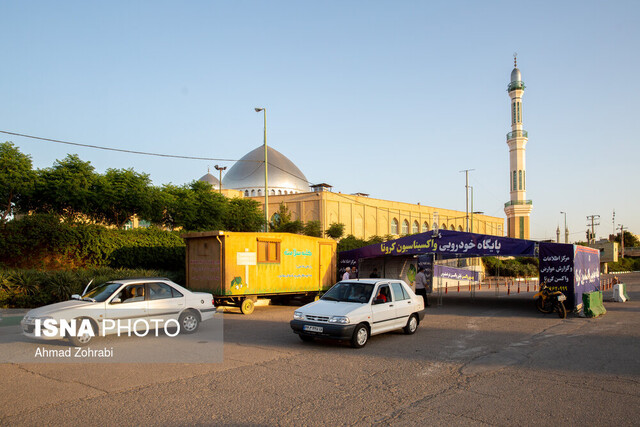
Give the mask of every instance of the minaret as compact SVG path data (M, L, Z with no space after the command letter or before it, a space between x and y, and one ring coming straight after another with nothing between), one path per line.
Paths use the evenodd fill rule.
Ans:
M506 137L509 148L510 165L509 174L510 202L505 203L505 212L507 216L507 237L530 239L530 213L532 209L532 200L526 200L526 166L525 157L528 134L523 128L522 97L525 88L520 71L517 67L517 58L514 54L514 68L511 73L511 80L507 88L511 103L511 130Z

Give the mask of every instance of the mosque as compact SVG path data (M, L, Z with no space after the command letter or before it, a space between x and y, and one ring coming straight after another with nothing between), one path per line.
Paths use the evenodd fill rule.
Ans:
M467 221L466 212L448 209L373 198L364 193L346 194L332 191L332 186L325 183L311 185L301 170L287 157L269 145L267 149L268 167L268 212L272 220L281 203L287 207L292 219L305 222L319 220L323 230L327 230L332 223L341 223L345 225L345 235L351 234L358 238L367 239L375 235L382 236L389 235L398 236L429 231L435 228L462 231L466 231ZM525 87L514 59L514 67L507 90L511 100L512 111L511 130L507 135L510 160L509 179L510 201L504 204L507 217L506 236L529 239L529 217L532 207L531 201L526 199L525 149L528 137L522 126L522 95ZM253 199L264 205L265 178L264 145L260 145L245 155L230 168L222 180L222 193L229 197L244 197ZM470 213L469 231L479 233L500 236L505 234L503 218ZM210 173L199 179L210 183L214 190L220 190L220 180Z

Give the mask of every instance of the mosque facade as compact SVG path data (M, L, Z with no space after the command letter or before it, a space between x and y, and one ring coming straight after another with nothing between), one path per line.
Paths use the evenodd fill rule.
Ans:
M304 222L319 221L323 230L327 230L333 222L345 224L345 235L351 234L358 238L367 239L373 236L382 236L389 235L398 236L429 231L436 228L461 231L465 230L466 212L428 206L373 198L364 193L346 194L332 191L332 187L327 184L310 185L306 177L292 161L272 147L268 147L268 198L270 218L279 210L280 205L284 204L291 215L291 219ZM264 147L260 146L248 153L232 166L222 180L222 193L229 197L247 197L257 201L264 207ZM504 219L485 215L476 214L471 217L471 231L479 233L502 236ZM220 190L219 180L209 173L199 180L211 183L214 190Z

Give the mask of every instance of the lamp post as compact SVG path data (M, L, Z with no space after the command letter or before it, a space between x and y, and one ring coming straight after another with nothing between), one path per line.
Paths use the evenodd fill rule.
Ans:
M476 169L466 169L468 170L464 170L460 171L460 173L465 172L466 180L465 188L466 196L466 232L470 232L469 225L470 227L469 220L469 187L470 189L469 182L469 173L470 171L474 171Z
M473 217L474 213L473 208L473 186L469 186L470 190L471 198L471 205L470 224L470 232L474 233L473 232Z
M221 195L222 193L222 171L226 170L228 168L226 167L220 167L217 165L215 165L214 168L219 171L219 177L220 175L219 182L219 191Z
M267 127L266 108L255 108L255 112L264 112L264 160L265 182L265 204L264 208L265 218L265 232L269 232L269 225L268 202L268 169L267 146Z
M568 243L568 232L566 218L566 212L562 212L562 211L559 213L564 214L564 219L565 237L565 243Z

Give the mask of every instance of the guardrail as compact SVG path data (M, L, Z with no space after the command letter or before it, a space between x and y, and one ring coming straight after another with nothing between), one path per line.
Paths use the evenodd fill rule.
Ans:
M504 206L507 207L514 205L532 205L532 200L524 200L520 201L510 201L505 203Z
M528 132L524 130L518 130L507 133L506 137L508 141L509 140L518 137L523 137L528 138Z
M524 90L525 88L524 82L522 81L512 81L514 82L510 82L508 86L508 91L517 90Z

